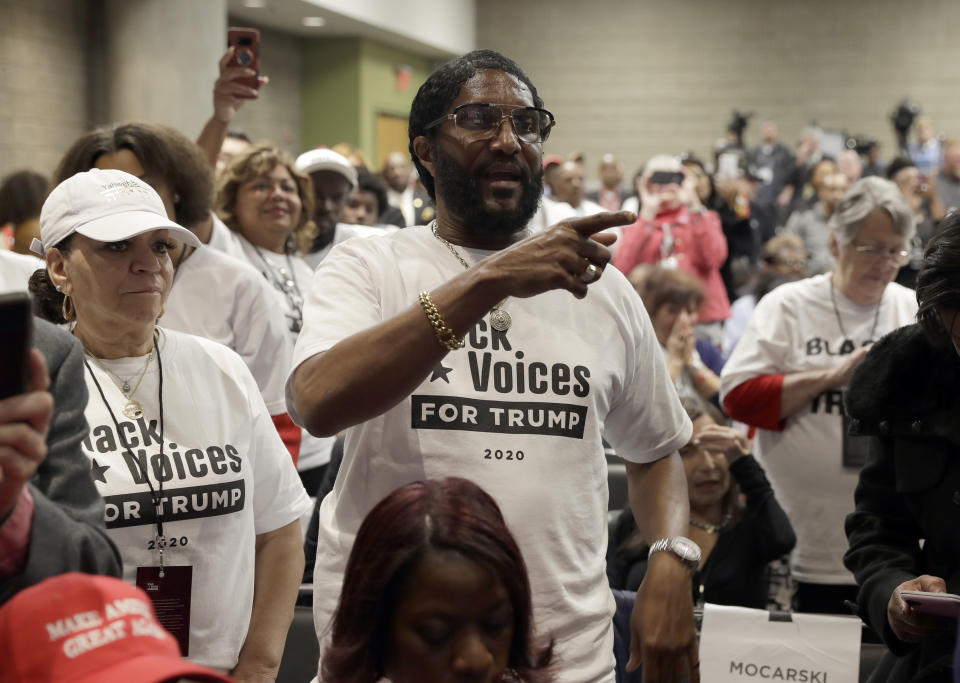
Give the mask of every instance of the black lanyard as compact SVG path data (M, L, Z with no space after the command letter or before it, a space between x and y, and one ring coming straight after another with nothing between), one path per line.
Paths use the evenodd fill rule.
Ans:
M119 424L101 386L88 362L85 357L84 363L115 426L117 436L121 445L132 461L136 463L149 488L155 511L155 516L157 531L157 543L160 553L160 576L163 577L163 552L165 544L165 539L163 531L163 515L161 506L163 493L163 479L158 475L158 492L154 487L149 476L149 457L145 456L146 462L146 467L135 457L130 446L127 442L125 433L120 429ZM163 376L161 356L156 334L153 341L158 366L159 382L158 392L159 412L159 436L160 440L159 469L163 469L164 429L163 388Z

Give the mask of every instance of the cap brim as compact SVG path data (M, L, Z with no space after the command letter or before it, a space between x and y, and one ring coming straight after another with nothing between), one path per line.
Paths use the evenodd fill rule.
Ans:
M77 228L76 232L89 238L105 242L115 242L129 239L141 234L154 230L164 229L169 231L169 237L192 247L200 247L201 243L194 233L172 221L164 218L151 211L125 211L120 213L102 217L91 221Z
M85 675L69 679L69 683L129 683L133 681L140 683L161 683L171 679L183 678L204 683L235 683L233 678L184 659L178 659L165 655L145 654L128 658Z

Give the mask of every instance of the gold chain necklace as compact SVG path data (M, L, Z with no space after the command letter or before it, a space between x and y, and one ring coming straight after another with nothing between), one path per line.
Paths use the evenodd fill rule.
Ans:
M505 298L491 308L489 319L491 327L497 331L504 332L510 328L512 321L510 314L502 308L507 299ZM449 249L452 254L466 270L470 270L470 266L450 242L438 234L438 229L437 220L431 222L431 230L434 236Z
M96 365L108 375L127 400L127 402L122 409L123 414L129 419L138 419L144 415L144 411L142 405L135 399L130 396L135 393L141 384L150 365L154 356L154 349L150 350L143 368L135 385L131 388L130 383L133 378L127 379L122 378L107 367L97 358L91 354L86 354ZM157 334L156 329L154 334Z

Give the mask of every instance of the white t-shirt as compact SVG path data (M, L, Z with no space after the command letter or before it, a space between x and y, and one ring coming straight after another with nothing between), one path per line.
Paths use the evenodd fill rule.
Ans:
M273 295L274 306L283 313L289 342L292 347L299 335L301 310L303 298L314 271L300 256L280 254L255 246L242 236L232 232L232 237L241 250L241 257L264 277ZM303 428L297 465L297 469L302 472L322 466L329 462L336 437L315 437Z
M842 557L848 546L844 530L845 517L855 509L853 495L859 476L859 467L843 466L843 409L841 389L831 389L785 420L783 431L757 430L756 452L797 534L797 543L791 559L793 577L803 582L854 585L853 575L843 566ZM859 306L835 290L836 312L831 302L830 272L780 286L761 299L722 372L721 397L746 380L765 374L787 374L839 365L858 346L876 340L892 330L914 322L917 306L914 292L895 283L888 285L879 305ZM838 314L850 342L846 346L838 323ZM876 318L876 332L870 335Z
M345 454L334 489L321 506L314 598L315 623L322 638L339 596L344 567L361 521L373 506L395 488L420 479L458 475L474 481L495 497L522 551L530 574L537 629L556 638L562 681L613 681L612 596L605 576L608 488L602 433L624 459L650 463L687 443L692 430L668 375L653 329L638 297L621 274L609 268L582 301L561 290L526 299L509 298L504 306L514 321L507 333L492 332L485 318L466 337L467 348L448 354L410 395L386 413L346 430ZM348 241L336 247L316 271L305 303L305 326L295 349L294 367L355 333L392 318L417 302L419 292L437 287L464 270L427 227L413 227L381 237ZM492 252L457 247L467 262L474 263ZM288 408L295 421L299 419L292 405L292 374L287 383Z
M158 473L167 479L163 485L164 533L169 543L164 555L164 565L192 565L189 659L225 672L235 666L248 629L253 603L256 535L276 530L298 519L311 507L288 453L274 427L253 378L237 354L218 343L165 329L160 338L163 382L164 464L159 461L159 375L156 357L133 395L143 406L145 416L134 420L123 415L126 400L112 378L91 359L85 377L90 397L84 414L92 430L81 446L91 461L91 474L106 504L105 518L108 532L122 554L124 579L135 584L138 567L158 567L158 553L149 547L157 532L150 491L142 476L144 468L122 450L113 421L96 386L100 385L136 459L150 458L149 479L158 490ZM138 378L147 358L143 356L100 362L122 378Z
M370 237L396 231L397 226L370 226L342 223L338 223L335 230L333 239L330 244L315 252L307 254L303 257L307 264L314 270L335 245L355 237Z
M212 231L208 246L240 260L246 260L240 240L240 236L229 228L215 213L211 212L212 220Z
M39 259L32 256L21 254L4 249L0 249L0 293L19 292L28 292L28 283L31 276L36 270L45 267L45 263Z
M583 199L579 206L575 208L567 203L554 200L548 197L543 197L537 212L528 225L532 229L539 231L545 230L561 221L573 218L581 218L608 211L604 207L590 200ZM623 226L617 226L600 231L615 234L619 240L622 235ZM617 244L616 242L610 247L611 251L615 250Z
M245 261L238 260L208 246L197 249L176 269L173 282L160 323L164 327L199 336L221 343L239 354L253 374L271 416L286 413L283 384L289 367L293 344L287 333L286 321L281 311L276 307L272 290L260 274Z

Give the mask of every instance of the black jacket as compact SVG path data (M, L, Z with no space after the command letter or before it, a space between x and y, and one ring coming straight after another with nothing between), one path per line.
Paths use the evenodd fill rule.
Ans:
M50 378L50 392L53 396L55 407L47 438L48 453L28 484L34 500L34 510L26 563L19 574L0 579L0 605L17 592L50 577L72 571L121 577L121 559L104 528L104 504L90 475L90 462L79 447L89 431L84 414L87 400L87 392L83 374L83 354L81 344L68 333L42 320L34 319L34 346L44 354Z
M951 681L951 657L956 637L954 628L919 644L905 643L893 635L885 611L895 587L924 573L944 578L949 592L960 593L960 384L960 360L953 348L932 346L916 324L889 333L875 345L852 377L846 401L851 433L870 439L870 450L855 493L856 509L845 521L850 546L843 562L855 575L859 588L859 615L873 627L893 653L886 656L871 680L900 681Z

